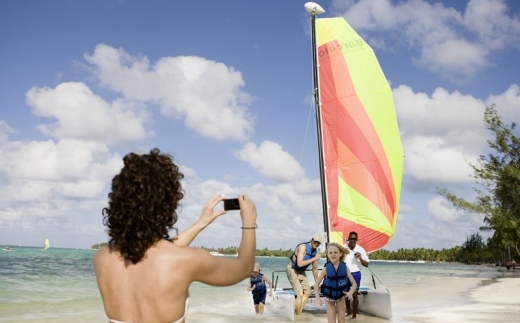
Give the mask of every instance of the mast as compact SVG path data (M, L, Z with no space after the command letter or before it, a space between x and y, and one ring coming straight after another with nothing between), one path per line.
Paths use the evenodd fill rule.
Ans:
M319 89L318 62L317 57L316 34L316 15L326 12L320 5L312 2L306 2L305 7L306 11L310 13L311 17L311 35L312 49L313 71L314 94L317 135L319 161L320 177L322 200L323 221L325 236L325 241L329 243L329 218L328 205L326 191L326 179L324 159L321 120L321 104L319 94Z

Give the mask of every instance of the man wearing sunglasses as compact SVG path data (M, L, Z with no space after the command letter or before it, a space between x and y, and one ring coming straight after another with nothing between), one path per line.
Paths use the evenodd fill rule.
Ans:
M311 291L307 276L305 272L308 267L312 264L312 272L316 281L318 277L318 261L321 257L319 247L322 241L321 235L317 234L308 242L303 242L297 245L288 265L286 271L288 279L296 296L295 303L295 314L300 315L310 295Z
M345 262L350 270L353 277L357 284L358 290L360 285L361 277L361 266L368 267L369 265L369 259L365 249L357 244L358 236L357 232L353 231L349 233L349 237L345 239L347 243L348 242L346 246L349 251L345 258ZM356 318L359 303L358 298L358 293L353 293L353 305L351 310L350 304L350 300L346 299L346 304L347 316L352 314L352 318ZM352 287L350 281L347 280L347 292Z

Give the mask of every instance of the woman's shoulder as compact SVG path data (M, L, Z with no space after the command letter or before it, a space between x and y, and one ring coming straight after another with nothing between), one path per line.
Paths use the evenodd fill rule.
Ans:
M173 261L178 260L184 260L187 258L191 258L200 255L200 251L204 251L204 250L187 246L180 246L175 244L168 240L163 240L157 243L156 248L151 248L148 252L152 251L154 255L163 258L169 259Z
M93 264L95 268L98 268L108 264L111 260L109 260L113 257L116 257L115 252L110 250L111 249L107 246L101 246L96 252L93 257Z
M96 251L94 255L94 259L95 259L106 256L110 251L110 249L107 245L103 245L105 246L102 246Z

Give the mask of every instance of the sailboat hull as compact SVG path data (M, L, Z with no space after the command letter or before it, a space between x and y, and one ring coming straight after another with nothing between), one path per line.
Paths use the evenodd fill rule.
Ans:
M389 291L385 288L381 286L379 289L372 289L366 286L361 286L359 291L361 295L358 295L359 305L359 311L369 315L386 319L390 319L392 317L391 298Z
M391 301L390 293L385 290L377 290L371 289L363 285L360 290L361 295L358 296L359 302L359 312L380 318L389 319L392 317ZM283 290L281 291L275 291L271 304L272 309L278 315L291 321L294 321L294 294ZM311 313L326 313L326 305L324 304L317 306L315 298L310 298L304 306L304 311Z
M372 316L386 319L390 319L392 316L391 293L381 283L375 289L365 285L360 286L358 298L359 302L358 309L360 313ZM275 287L273 297L269 299L269 305L272 309L278 315L291 321L294 321L295 294L291 287ZM326 313L326 306L323 302L319 307L316 303L316 299L314 295L314 291L311 291L311 295L304 306L303 311L314 314L321 314ZM283 280L284 275L278 276L278 274L285 273L285 271L274 271L272 274L272 280L277 286L280 276ZM313 286L314 282L311 276L309 283Z
M294 293L283 290L275 290L273 297L270 304L274 312L276 312L278 315L291 321L294 321L295 309L294 311L295 305L295 300Z

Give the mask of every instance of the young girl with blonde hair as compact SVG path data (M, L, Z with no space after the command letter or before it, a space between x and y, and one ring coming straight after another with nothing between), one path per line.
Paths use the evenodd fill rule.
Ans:
M329 243L327 247L327 256L328 260L315 283L314 290L319 291L320 282L324 281L321 287L321 293L326 301L326 306L328 323L345 323L345 297L350 299L357 290L357 285L354 279L344 261L345 257L349 252L347 248L337 243ZM316 292L316 302L318 306L322 306L322 300L318 292ZM347 278L353 286L348 293L346 290L347 285ZM337 314L337 322L336 319L336 312Z

